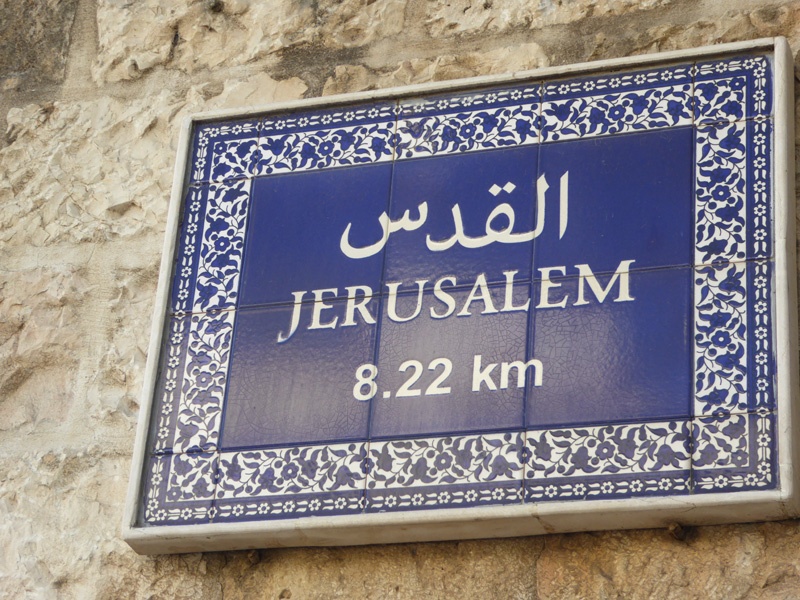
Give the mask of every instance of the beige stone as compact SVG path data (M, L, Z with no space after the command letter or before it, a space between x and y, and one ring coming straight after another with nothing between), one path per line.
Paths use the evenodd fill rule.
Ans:
M25 243L37 246L55 243L96 241L134 234L155 226L163 214L171 183L171 174L162 166L174 161L174 129L168 122L168 116L176 107L176 102L166 90L155 98L133 102L122 102L108 98L87 102L53 104L12 109L8 115L10 145L0 151L0 242L13 245Z
M676 540L664 531L613 532L601 534L578 534L549 537L537 564L537 589L540 600L570 599L586 597L640 599L693 599L718 598L722 599L795 598L800 594L800 580L797 563L797 544L800 533L797 523L769 524L700 528L689 531L685 541Z
M97 16L99 44L97 60L93 68L94 78L99 82L135 79L154 67L161 65L187 72L240 65L264 59L277 52L303 44L315 43L334 48L359 46L401 32L403 27L405 0L324 0L315 5L301 0L276 0L268 2L217 0L147 0L126 4L117 0L98 0Z
M78 0L28 0L20 2L3 1L0 5L1 16L0 21L0 81L7 77L18 82L23 79L33 82L57 82L63 79L65 70L70 38L69 36L75 13Z
M104 453L98 445L77 449L66 446L63 451L28 452L18 453L12 458L4 456L0 464L0 510L4 516L0 523L0 537L4 540L0 563L0 593L6 598L75 598L130 597L131 590L118 589L117 594L110 596L97 595L102 586L92 582L91 571L102 570L105 562L116 553L126 552L124 544L116 535L119 505L114 499L123 495L126 484L128 457Z
M380 39L396 35L404 30L406 0L323 0L320 4L318 19L322 24L319 33L321 42L326 46L335 48L340 47L348 48L365 45Z
M93 67L93 75L97 81L116 81L136 78L159 64L190 72L199 69L214 69L224 64L228 66L242 64L259 59L277 50L312 41L315 33L313 9L299 0L278 0L268 3L245 0L210 2L206 0L147 0L127 4L116 0L98 0L97 12L99 46L97 59Z
M481 2L470 0L438 0L429 3L427 23L431 35L436 36L452 34L491 32L528 28L538 29L549 26L575 22L588 17L611 16L669 5L674 0L588 0L581 2L570 1L530 0L510 0L506 1L488 0Z
M548 66L550 61L539 45L533 42L509 47L503 47L487 52L473 52L462 55L442 55L433 60L414 59L401 62L393 70L373 71L361 65L340 65L326 82L323 91L325 95L401 86L420 83L528 70Z
M574 60L598 60L612 56L626 56L674 50L781 35L787 38L796 53L800 48L800 1L791 1L753 9L723 11L719 18L702 18L682 20L669 19L655 24L644 21L641 28L628 26L625 22L608 21L599 24L592 35L575 39L567 51L554 52L555 62L560 64Z
M0 372L0 431L14 431L21 434L46 424L53 425L66 417L69 407L69 390L74 382L74 369L77 363L78 339L61 334L77 325L80 310L91 287L81 275L78 266L65 265L52 268L41 267L19 272L0 270L0 364L4 365Z
M205 85L192 87L185 95L164 90L151 97L126 102L106 97L84 102L58 102L41 106L33 105L12 109L8 115L8 146L0 150L0 242L11 245L22 244L40 246L57 243L112 240L162 229L171 187L178 127L183 116L195 112L232 106L247 106L300 97L306 88L299 78L278 82L263 73L240 81L231 81L218 90Z

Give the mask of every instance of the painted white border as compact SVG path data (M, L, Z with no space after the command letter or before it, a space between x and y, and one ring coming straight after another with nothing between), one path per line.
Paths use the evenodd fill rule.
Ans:
M775 259L774 320L776 365L778 374L776 389L778 421L778 440L780 489L790 512L796 517L799 503L796 490L798 475L795 465L800 465L800 445L794 432L800 427L800 411L796 409L798 381L798 340L796 234L795 208L796 204L795 177L794 82L794 68L792 52L785 38L775 38L774 57L774 98L773 167L774 211L773 216Z
M692 525L780 519L800 516L800 503L795 492L797 474L792 464L800 458L800 448L791 432L800 426L800 412L793 407L798 378L794 206L793 64L791 52L784 38L765 39L631 58L618 59L486 77L275 104L268 106L210 112L187 118L181 129L144 384L122 532L123 537L138 553L167 553L289 546L344 545L530 535L559 532L668 526L671 522ZM190 151L189 140L193 125L222 118L255 116L278 112L384 99L548 78L638 66L653 65L752 50L774 53L774 165L775 323L775 352L777 369L779 482L778 490L593 501L576 509L575 502L565 502L323 517L303 517L291 520L135 527L141 494L147 434L153 407L161 334L167 314L170 291L171 263L177 241L179 213Z

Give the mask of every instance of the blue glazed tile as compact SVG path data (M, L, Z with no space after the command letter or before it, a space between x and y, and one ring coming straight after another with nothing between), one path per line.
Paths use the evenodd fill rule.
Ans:
M773 318L770 298L774 265L771 261L752 261L744 263L724 263L698 268L695 273L694 289L695 303L695 415L719 415L750 410L772 410L775 406L774 378L775 374L775 358L773 354Z
M141 525L180 525L205 523L209 522L213 514L212 505L216 485L217 453L201 453L199 454L181 454L156 456L149 459L144 476L144 500L142 514L138 515Z
M162 336L162 342L151 422L148 434L147 450L154 454L172 453L176 435L176 423L181 404L180 400L182 384L185 375L187 350L191 320L189 315L168 317Z
M376 383L377 387L370 423L370 439L456 432L487 432L521 427L524 390L515 377L509 377L504 387L501 379L499 362L526 360L528 314L525 309L528 291L527 285L516 286L506 295L506 286L489 287L477 285L471 290L453 290L436 294L429 291L385 297L383 301Z
M748 410L773 410L777 409L775 381L777 371L774 340L776 327L772 301L773 293L775 264L771 261L753 261L748 263L748 288L749 292L748 329L748 356L753 359L748 369Z
M410 118L462 114L474 111L484 111L499 108L509 108L518 106L524 103L540 103L542 85L538 82L533 82L529 84L496 88L471 90L462 92L402 99L398 103L398 119L406 119Z
M214 522L237 522L260 521L343 515L361 514L364 509L364 490L345 492L321 493L305 495L290 493L277 498L230 500L217 499L214 503Z
M312 443L334 440L366 440L370 403L353 397L358 366L374 362L376 325L368 323L365 313L376 319L379 303L374 299L360 309L354 307L348 320L348 301L338 300L319 306L315 325L313 305L304 305L296 332L291 327L294 307L290 305L252 309L240 309L237 313L222 433L222 446L226 449Z
M432 282L444 277L452 277L456 285L471 285L478 275L484 274L488 282L506 281L502 271L517 271L516 280L529 279L533 248L535 189L538 155L538 146L449 155L395 163L392 186L391 221L402 228L390 234L386 247L385 282L409 282L426 279Z
M724 416L698 418L693 421L693 451L692 464L694 493L716 493L746 490L773 489L778 485L777 454L777 418L774 412L764 412L729 414Z
M695 265L744 260L747 255L746 171L745 122L740 122L705 125L697 128L695 136L695 159L696 163L695 184Z
M172 284L172 294L170 300L170 312L180 314L191 311L194 301L194 296L197 283L197 270L208 195L208 185L190 187L185 194L181 211L181 220L173 263Z
M220 471L215 503L215 521L238 521L267 520L361 513L363 509L363 498L366 481L366 442L357 443L256 450L224 453L220 461Z
M613 471L601 475L579 478L567 478L552 476L545 480L525 479L525 503L537 503L551 501L585 501L660 496L673 496L691 494L691 471L687 468L671 468L663 472L644 471L633 474L620 474ZM686 460L680 463L690 463Z
M746 211L747 227L747 249L746 254L748 259L760 259L774 256L773 234L774 226L773 221L772 160L773 123L771 119L747 121L746 127L748 160L747 161L747 207Z
M173 268L170 313L181 314L191 311L194 305L196 290L197 271L199 266L199 259L208 202L209 189L208 185L190 187L185 195L182 210L181 220L176 247L176 254Z
M275 135L283 135L301 132L316 132L324 129L373 125L385 123L393 123L396 119L396 102L390 100L330 108L324 108L281 114L276 114L265 117L262 123L262 132L264 136Z
M526 501L575 500L596 497L629 497L641 495L660 495L687 489L691 461L691 422L685 419L655 422L640 422L572 428L561 428L545 430L528 430L526 434L525 471Z
M196 125L193 134L189 180L193 183L228 180L251 176L255 168L261 124L259 118L200 124Z
M161 353L149 447L153 453L194 453L214 451L217 447L233 328L233 313L228 311L170 317L165 323L164 342Z
M697 63L695 70L695 121L699 124L734 121L772 115L772 64L767 56L742 56L737 58Z
M380 287L384 257L381 218L388 210L392 168L390 164L351 167L310 173L298 173L257 178L254 182L242 275L239 307L275 303L289 303L294 301L293 293L304 291L303 301L314 301L312 290L334 289L320 297L347 297L347 286L366 286L377 293ZM360 294L365 290L352 290Z
M541 147L539 181L544 181L548 189L545 194L545 227L535 241L535 278L541 278L539 268L565 265L571 273L577 264L587 264L594 273L614 272L623 260L633 260L632 270L691 265L693 234L692 204L694 171L692 157L693 132L690 127L674 129L546 144Z
M553 82L545 85L541 120L542 142L563 140L692 125L692 86L691 69L687 64L679 66L625 73L617 73Z
M695 204L696 237L695 264L709 263L771 257L773 253L770 174L772 127L771 119L709 124L698 127L695 136L696 169L695 176L696 199Z
M185 202L176 250L170 304L170 311L174 314L230 309L235 308L240 274L252 179L239 179L189 188Z
M684 419L691 416L692 382L692 269L681 268L635 272L622 276L597 278L594 283L587 277L554 278L533 284L534 323L532 357L540 362L541 386L534 380L528 380L529 389L526 399L526 425L534 428L661 420L668 418Z
M539 125L541 84L536 83L526 86L466 92L457 94L401 100L398 109L399 116L395 141L397 159L401 160L515 146L531 145L539 143Z
M393 140L396 124L396 104L392 102L373 103L283 115L273 115L264 119L259 144L256 174L261 175L305 171L380 162L391 162L394 157Z
M461 485L448 485L370 490L366 491L366 512L372 513L453 508L466 508L478 506L520 504L522 500L522 483L518 481Z
M369 449L369 469L366 495L368 512L384 512L427 509L458 508L491 504L519 504L522 499L522 464L523 434L515 433L484 434L379 442L371 441Z
M678 65L625 72L615 72L569 79L550 81L545 83L543 92L545 101L558 99L586 97L644 90L672 85L685 86L692 83L692 75L691 64Z

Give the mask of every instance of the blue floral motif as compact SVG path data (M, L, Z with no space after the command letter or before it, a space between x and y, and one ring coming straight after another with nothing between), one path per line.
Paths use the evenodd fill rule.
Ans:
M243 253L251 179L212 185L209 191L205 226L203 230L197 280L198 293L193 310L195 312L234 308L237 294L239 277Z
M221 455L221 476L217 494L217 498L231 500L244 497L268 497L302 493L362 490L366 476L360 468L366 456L365 443L323 446L294 447L285 449L226 452Z
M369 476L368 489L380 489L398 486L405 487L428 485L519 480L521 476L520 452L523 446L520 433L491 435L450 437L390 442L372 443L369 451L375 465Z
M225 311L217 314L193 316L191 324L187 354L187 364L178 409L177 430L174 442L174 449L185 452L214 450L217 441L226 381L233 327L233 318L230 312Z
M398 159L406 159L423 156L440 155L453 153L495 148L534 144L539 142L538 103L525 103L515 106L504 106L500 108L457 112L450 114L437 114L419 117L411 117L400 119L397 125L397 135L393 140Z
M211 506L215 484L215 476L218 458L213 452L196 454L159 456L152 460L145 490L145 519L150 522L165 522L169 523L188 522L204 522L208 520L208 512Z
M723 408L729 410L741 410L747 407L746 369L744 360L747 340L746 301L746 263L722 264L697 269L698 280L703 286L696 289L695 296L697 319L695 323L695 410L697 414L710 414Z
M543 121L542 142L587 137L686 125L692 125L692 106L691 84L680 84L625 93L608 93L601 95L582 95L568 99L546 98L542 110Z
M193 182L215 181L244 176L251 174L260 127L257 121L246 121L246 122L205 125L198 127L196 134L195 151L192 165L191 178Z
M775 454L773 449L775 420L775 413L765 412L761 414L728 414L713 418L698 419L694 428L695 448L693 462L698 470L695 476L695 489L697 493L747 489L765 489L773 486L775 482Z
M697 264L743 259L746 255L744 234L745 218L744 210L746 175L745 149L741 142L745 126L739 122L730 124L706 126L697 130L696 197L695 219L696 223L696 255L695 260Z
M750 58L736 58L697 64L696 68L697 78L696 85L695 116L697 123L708 123L739 120L769 114L770 107L771 80L768 76L769 64L763 56Z
M526 445L533 450L526 464L526 478L539 479L554 476L570 476L600 473L612 474L659 471L669 467L688 469L690 431L688 422L678 423L640 424L528 432ZM547 452L541 452L541 448L547 448Z
M256 175L264 175L305 170L311 170L351 165L390 161L393 157L392 143L394 132L394 122L380 122L329 129L324 129L263 136L259 141L259 159L256 168Z

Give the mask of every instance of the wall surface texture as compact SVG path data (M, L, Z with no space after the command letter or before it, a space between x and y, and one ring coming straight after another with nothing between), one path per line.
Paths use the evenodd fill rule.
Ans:
M800 0L134 0L0 0L0 598L193 598L499 598L518 599L617 598L800 598L800 523L794 522L696 528L676 536L665 530L554 535L534 538L350 548L272 550L151 557L138 556L121 540L120 531L180 121L195 112L639 54L780 35L788 38L796 57L800 50Z

